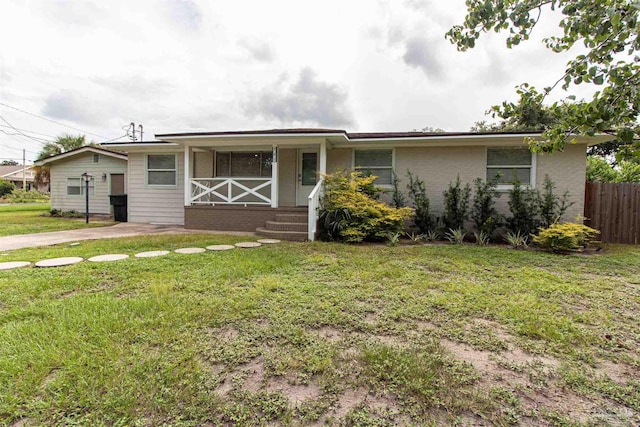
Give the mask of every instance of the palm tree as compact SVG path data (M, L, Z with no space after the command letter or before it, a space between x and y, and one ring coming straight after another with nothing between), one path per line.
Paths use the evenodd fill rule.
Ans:
M74 136L67 134L55 138L55 141L45 144L37 157L37 160L41 160L51 156L63 153L87 145L85 136L83 135ZM34 180L36 185L43 185L49 183L50 176L49 167L47 166L34 166Z

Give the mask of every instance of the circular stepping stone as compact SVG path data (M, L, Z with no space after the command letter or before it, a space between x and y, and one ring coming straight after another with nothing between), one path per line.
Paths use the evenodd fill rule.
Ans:
M138 253L134 255L135 257L140 258L154 257L163 256L169 254L169 251L163 250L165 251L151 251Z
M207 251L203 248L191 247L190 248L186 248L176 249L175 252L181 254L192 254L201 253Z
M17 261L19 262L4 262L0 263L0 270L6 270L18 268L25 267L31 264L30 262L21 262Z
M219 251L230 250L235 248L235 246L231 245L213 245L205 247L208 250L215 251Z
M281 242L281 240L275 239L260 239L256 242L263 244L276 244Z
M57 258L39 261L35 263L35 267L58 267L76 264L83 261L84 259L80 257L60 257L62 258Z
M238 242L240 243L236 243L235 246L241 248L251 248L260 247L261 245L261 243L255 242Z
M88 261L93 262L105 262L116 261L125 259L129 257L129 255L123 254L105 254L107 255L103 255L95 256L93 257L88 259Z

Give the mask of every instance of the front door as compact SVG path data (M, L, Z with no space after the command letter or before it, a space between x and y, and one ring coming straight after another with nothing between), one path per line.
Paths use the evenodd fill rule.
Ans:
M317 181L318 161L318 154L317 150L307 149L299 149L298 154L297 183L296 200L297 206L308 206L308 197L315 186Z
M125 194L125 187L124 174L110 174L110 194L116 195L117 194Z

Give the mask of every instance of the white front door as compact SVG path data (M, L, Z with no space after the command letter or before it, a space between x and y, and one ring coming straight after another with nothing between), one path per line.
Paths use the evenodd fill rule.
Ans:
M308 206L308 197L315 186L317 181L318 161L318 154L317 150L311 149L298 149L298 156L297 179L296 202L296 206Z

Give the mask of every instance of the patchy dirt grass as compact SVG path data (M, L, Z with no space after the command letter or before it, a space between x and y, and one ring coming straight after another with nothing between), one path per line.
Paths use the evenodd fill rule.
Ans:
M636 316L640 311L640 248L613 246L597 257L563 256L470 246L359 247L328 244L284 244L248 250L124 261L107 264L83 264L55 270L25 269L0 274L0 423L13 426L50 425L158 425L211 426L218 425L463 426L593 426L598 425L635 426L640 423L640 337ZM92 256L106 251L121 253L235 242L236 237L193 235L88 242L64 250L64 256ZM2 260L34 260L58 255L55 247L13 251Z

